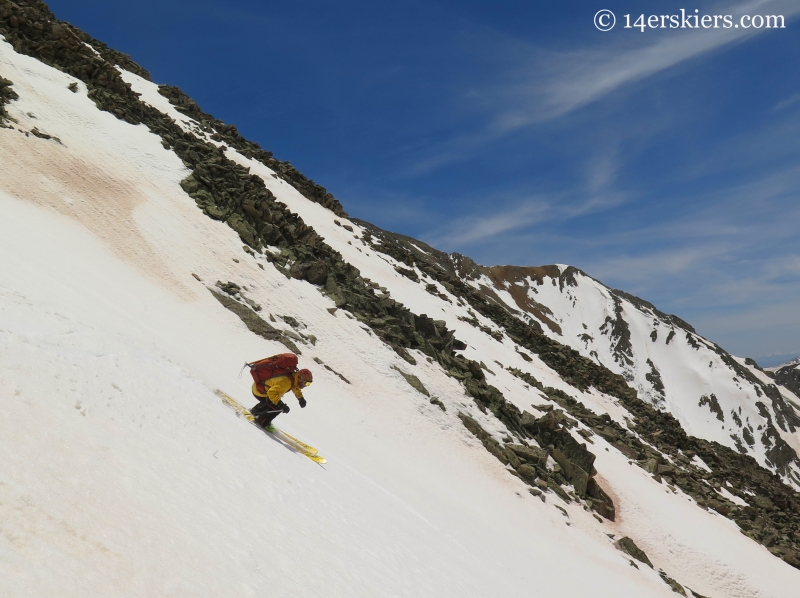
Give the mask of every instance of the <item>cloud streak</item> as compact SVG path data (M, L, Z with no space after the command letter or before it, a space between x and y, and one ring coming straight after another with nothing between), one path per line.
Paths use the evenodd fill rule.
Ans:
M449 224L447 230L432 233L433 239L429 242L435 246L452 247L458 247L489 240L516 230L534 225L544 221L552 208L547 201L536 199L529 199L519 204L511 210L504 209L487 214L470 216L458 219Z
M500 54L524 55L519 65L505 75L506 82L482 94L484 109L490 112L488 123L469 134L462 134L439 146L433 154L416 162L408 173L412 175L424 174L445 165L471 157L480 149L527 127L556 120L600 100L620 89L697 58L774 31L772 29L739 28L702 29L657 31L647 37L653 39L635 47L625 44L600 48L595 45L580 51L566 53L549 52L527 46L520 51L519 42L506 40L494 43L501 47ZM767 14L783 15L787 23L800 13L800 4L793 0L754 0L734 5L723 5L705 10L704 14L732 15L736 23L742 15ZM775 110L782 109L800 100L800 93L777 105Z
M773 112L778 112L800 102L800 93L797 93L784 100L780 102L773 108Z
M554 118L576 109L607 95L622 86L639 80L720 48L738 43L769 31L765 29L732 28L671 31L660 39L644 47L631 50L613 51L599 53L592 51L552 58L556 76L552 77L544 95L544 114L536 118ZM736 22L740 16L762 11L779 12L788 19L800 12L800 7L794 2L758 0L731 7L709 10L707 14L731 14Z
M495 119L495 126L502 130L512 130L534 122L557 118L608 95L623 86L640 80L710 52L742 42L765 33L772 33L767 28L668 30L652 43L632 49L623 47L602 51L592 48L582 52L544 55L542 59L548 65L542 82L541 67L534 69L533 80L510 91L515 95L521 93L536 101L537 112L526 115L518 111L502 114ZM708 14L731 14L736 22L743 15L764 14L781 14L788 20L800 13L800 4L785 0L756 0L732 6L721 6L704 12Z

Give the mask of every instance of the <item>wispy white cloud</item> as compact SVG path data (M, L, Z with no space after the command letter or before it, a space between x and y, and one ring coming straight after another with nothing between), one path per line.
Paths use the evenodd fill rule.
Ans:
M492 40L494 44L515 57L515 65L506 73L503 83L472 96L479 98L489 116L487 123L468 134L462 134L435 148L430 155L417 161L408 171L413 175L427 173L444 165L468 158L483 148L519 130L558 119L599 100L622 88L695 59L765 34L775 34L773 29L740 28L725 29L687 29L659 31L635 39L636 45L631 46L629 35L622 43L600 46L596 45L572 52L554 52L521 44L518 40ZM768 14L782 14L787 22L800 13L800 4L795 0L753 0L735 4L726 3L704 9L705 14L731 15L736 23L741 15ZM793 96L775 108L782 109L800 100L799 93L797 99Z
M698 195L690 204L680 206L666 219L650 219L640 215L614 227L613 231L580 227L581 234L571 227L570 214L560 202L550 198L547 210L530 226L507 225L500 230L484 229L481 235L452 236L453 241L469 240L475 244L469 250L451 246L491 266L493 258L517 264L572 263L607 284L631 292L687 319L709 338L740 354L756 356L778 351L790 352L800 337L800 242L796 230L800 217L800 199L797 195L800 167L790 167L738 185L731 185ZM586 203L585 209L601 213L604 208ZM471 220L461 219L461 227Z
M798 332L800 328L800 312L795 301L752 303L734 311L711 310L695 319L694 323L698 328L699 332L737 355L758 357L778 354L792 357L800 355L800 343L798 343Z
M781 256L769 261L767 265L767 275L773 280L778 279L795 278L800 282L800 255L794 254L790 254L785 256ZM800 307L797 311L800 312ZM800 296L798 300L800 303Z
M705 245L698 247L685 247L649 253L633 257L618 257L607 260L598 268L597 273L601 278L623 280L631 284L639 284L645 280L649 282L655 277L664 276L684 275L704 263L726 253L729 248L723 245Z
M571 219L617 208L629 200L628 195L605 188L614 180L612 174L608 172L601 175L590 173L588 185L594 193L580 193L580 199L563 193L518 200L505 197L488 198L471 202L472 213L447 222L446 227L434 227L422 236L426 242L446 250L465 251L468 246L493 244L508 238L513 233L525 235L524 231L549 223L562 223ZM603 180L592 179L599 175Z
M588 163L587 172L587 182L590 193L594 194L603 193L613 184L616 179L619 167L617 151L611 151L607 148L601 153L599 153L592 157Z
M777 112L787 108L795 104L800 103L800 93L796 93L780 102L773 107L773 112Z
M526 113L522 106L497 117L494 127L501 129L511 130L534 122L556 118L608 95L623 86L653 75L705 54L774 31L765 29L741 28L715 29L668 30L653 41L634 48L622 46L605 49L589 48L583 51L559 54L551 53L539 55L540 64L534 66L530 79L508 89L512 94L533 100L532 110ZM800 5L792 0L755 0L735 5L723 5L703 10L707 14L731 14L736 22L741 15L766 14L782 14L787 20L800 13Z
M529 227L546 219L551 207L549 202L538 199L528 199L510 209L506 208L499 210L487 210L483 213L478 215L472 215L458 219L449 223L446 230L435 230L425 238L433 245L448 248L457 248L479 242L483 242L521 228Z

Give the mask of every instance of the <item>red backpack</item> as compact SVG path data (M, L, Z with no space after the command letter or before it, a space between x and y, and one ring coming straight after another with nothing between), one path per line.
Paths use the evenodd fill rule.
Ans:
M250 367L250 371L259 392L265 393L264 381L275 377L292 373L297 370L298 358L294 353L285 353L272 356L246 365Z

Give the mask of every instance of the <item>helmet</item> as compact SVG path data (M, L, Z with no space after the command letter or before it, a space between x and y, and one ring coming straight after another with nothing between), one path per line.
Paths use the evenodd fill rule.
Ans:
M306 369L302 369L298 371L299 378L304 382L303 386L306 386L312 382L313 382L313 376L310 370Z

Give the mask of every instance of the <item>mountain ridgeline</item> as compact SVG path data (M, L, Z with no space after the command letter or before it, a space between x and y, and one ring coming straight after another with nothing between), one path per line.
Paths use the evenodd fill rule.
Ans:
M788 363L774 369L774 372L767 372L779 384L789 389L800 397L800 357Z
M190 174L180 183L183 190L208 217L225 223L238 234L248 255L263 255L286 277L306 281L332 301L333 309L347 311L414 368L421 355L459 383L482 412L495 418L508 433L499 438L466 413L458 419L508 471L526 483L534 496L558 495L562 500L579 502L602 518L613 520L617 514L611 490L598 481L591 439L600 437L659 482L688 494L701 506L732 519L744 533L796 568L800 566L800 459L788 441L800 428L797 367L783 368L770 377L751 360L739 360L696 333L688 323L622 291L610 289L574 267L482 267L464 255L443 253L421 242L348 217L341 204L322 187L239 134L236 128L209 116L178 88L162 84L158 90L176 111L194 121L189 129L141 98L123 77L123 70L150 81L149 73L129 58L55 17L43 2L0 0L0 33L13 48L84 82L96 107L131 125L143 124L183 161ZM263 179L230 157L229 150L259 163L311 201L334 213L339 224L393 267L404 280L425 289L432 300L464 308L458 319L483 335L487 347L511 344L526 363L541 363L565 383L559 388L543 383L529 371L499 363L491 354L465 356L470 347L453 332L456 324L414 312L366 276L268 189ZM303 343L314 343L308 335L279 332L263 316L237 283L221 280L210 292L254 332L302 354ZM550 405L533 407L537 414L522 409L496 386L493 367L508 372ZM622 420L589 408L575 397L589 391L600 393L628 413ZM13 81L0 78L0 125L14 127L3 106L16 100ZM403 373L409 383L427 393L415 375Z

